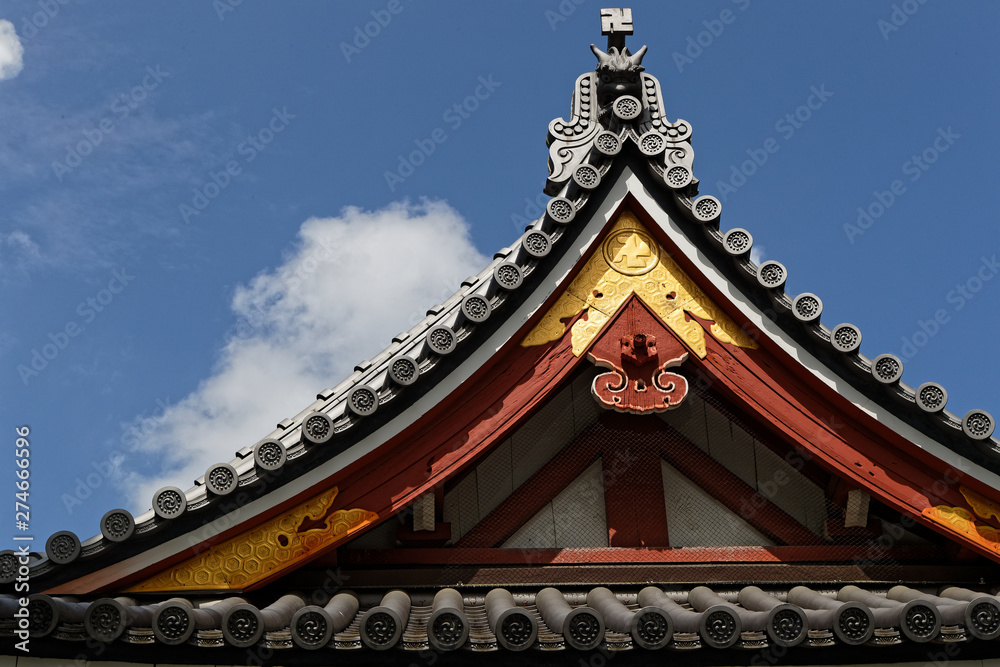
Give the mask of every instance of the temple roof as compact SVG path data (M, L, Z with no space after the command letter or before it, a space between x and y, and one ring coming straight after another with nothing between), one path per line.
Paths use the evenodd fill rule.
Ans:
M555 118L548 126L549 171L545 192L551 196L545 212L478 274L465 279L458 290L373 358L358 363L353 373L254 444L239 450L230 461L213 466L189 488L167 487L155 492L150 510L136 517L121 508L105 514L98 534L84 541L66 530L48 538L45 553L30 558L31 580L50 589L123 561L137 572L160 560L174 559L195 541L220 536L236 521L262 521L276 507L287 507L322 480L350 466L413 423L475 374L528 323L537 324L560 290L580 269L582 255L593 247L604 227L628 208L643 224L662 233L708 284L731 301L742 320L731 333L766 344L795 360L811 382L837 392L861 411L919 449L991 488L1000 488L1000 442L993 436L994 418L975 408L960 415L947 410L947 390L934 382L912 387L901 381L903 362L889 353L870 359L860 352L862 332L852 324L822 322L823 304L818 294L786 294L787 269L775 260L756 265L750 258L754 238L746 228L721 226L722 204L713 196L700 194L693 168L692 125L684 120L669 121L658 80L641 68L644 47L633 54L624 45L624 14L604 15L607 52L592 46L599 66L576 79L569 118ZM479 592L462 591L465 611L488 645L491 641ZM45 598L44 604L80 618L98 602L75 603ZM18 558L10 551L0 554L0 584L15 581ZM414 614L414 645L427 643L426 609ZM152 609L119 613L147 626ZM351 517L348 530L362 528L377 517ZM356 631L363 613L356 603L348 627ZM637 591L619 591L618 599L632 604ZM291 617L282 611L280 630L291 626ZM581 605L587 591L565 599Z

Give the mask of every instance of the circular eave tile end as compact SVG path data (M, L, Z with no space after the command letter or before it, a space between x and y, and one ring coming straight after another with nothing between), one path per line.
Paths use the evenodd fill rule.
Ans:
M81 550L81 544L79 539L72 531L59 531L48 538L46 542L45 549L47 555L50 560L55 563L61 565L69 564L79 557Z
M819 320L823 309L823 305L821 299L814 294L806 292L799 295L793 300L792 309L794 316L800 321L804 323L810 323Z
M204 477L206 487L213 494L219 496L227 495L234 491L237 487L239 482L239 476L235 468L231 465L227 463L218 463L211 466L207 469Z
M115 509L108 512L102 517L100 525L103 537L109 541L116 543L123 542L133 535L135 527L134 519L129 511L122 509Z
M281 441L272 439L267 439L257 443L254 447L254 460L257 468L267 471L273 471L277 470L283 466L287 460L287 450Z
M709 195L701 197L694 202L692 208L692 213L697 221L704 224L718 220L721 215L722 206L718 199Z
M983 410L975 409L970 411L962 418L962 426L963 430L967 436L975 440L980 441L989 439L993 434L995 427L995 421L989 413Z
M787 278L787 270L780 262L769 260L760 265L757 272L757 279L759 284L764 287L770 289L777 289L782 288Z
M178 517L185 511L187 504L187 498L183 491L177 487L163 487L155 493L153 498L152 507L157 516L163 519L173 519Z
M900 359L894 355L890 354L882 354L872 360L871 367L872 376L879 382L888 385L894 384L899 381L903 373L903 365Z
M837 350L843 353L852 353L859 349L862 339L862 335L860 329L854 325L847 323L843 323L836 326L831 332L831 344Z
M727 253L735 257L744 255L751 250L753 243L753 237L747 230L740 228L735 228L726 232L723 237L723 246Z
M414 384L418 379L420 372L419 366L415 360L407 356L399 356L390 365L389 373L392 380L396 383L402 386L408 386Z
M352 388L347 397L347 406L352 413L360 417L365 417L375 413L379 404L378 393L372 388L366 385L363 385Z
M334 435L334 426L332 418L328 414L321 412L312 412L303 419L301 430L302 439L305 443L313 445L323 445L330 441Z
M915 393L915 401L918 407L922 410L929 413L936 413L941 411L945 408L948 398L947 392L942 385L934 382L926 382L918 387Z

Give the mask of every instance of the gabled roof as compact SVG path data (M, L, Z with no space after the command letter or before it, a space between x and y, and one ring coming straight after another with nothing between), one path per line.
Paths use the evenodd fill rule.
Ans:
M613 73L630 71L638 76L638 89L611 97L598 72L583 73L575 83L570 118L551 121L548 136L550 175L544 191L552 197L545 212L514 244L498 252L490 265L464 281L458 293L431 309L419 324L395 337L384 351L356 366L354 373L292 418L282 421L256 445L239 450L231 461L216 465L190 489L167 487L154 494L152 509L135 518L124 510L112 510L101 521L101 533L84 541L65 531L48 538L45 556L32 557L31 574L38 585L56 589L115 564L113 573L99 574L77 592L90 592L138 578L155 565L175 564L194 544L218 544L245 526L269 520L317 495L335 475L347 475L376 450L414 427L444 399L474 381L489 381L486 371L499 352L520 346L522 337L544 318L621 212L629 208L684 269L718 301L726 300L728 317L776 358L790 360L817 391L836 393L900 440L911 443L926 466L935 460L979 484L979 492L1000 488L1000 444L993 436L994 418L980 409L959 416L946 409L947 391L932 382L913 388L901 382L902 362L891 354L869 359L859 352L861 332L851 324L824 325L819 295L784 293L787 271L775 260L757 266L749 259L753 236L744 228L721 229L721 203L712 196L700 196L693 169L692 126L684 120L669 122L657 78L641 71L641 56L610 49L597 55L601 64ZM10 583L16 575L18 562L11 551L0 556L0 581ZM943 525L956 522L943 510L931 518ZM976 533L976 518L961 518L963 530ZM989 520L989 499L982 500L978 514ZM417 490L402 494L397 506L412 502Z

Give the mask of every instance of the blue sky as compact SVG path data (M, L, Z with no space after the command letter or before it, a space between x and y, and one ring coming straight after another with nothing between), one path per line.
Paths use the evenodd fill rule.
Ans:
M140 514L159 484L187 487L208 466L253 443L407 328L523 230L547 177L545 133L549 120L568 114L574 78L596 65L588 44L602 45L598 4L585 1L469 3L408 0L346 3L115 3L7 0L1 8L0 51L0 414L9 447L2 470L11 470L16 426L31 429L31 531L39 541L64 528L86 538L98 532L101 514L118 506ZM642 64L662 82L668 116L691 122L700 190L723 200L722 228L749 228L761 259L776 259L789 267L788 293L814 292L824 299L824 323L852 322L862 328L864 354L894 353L905 359L905 383L943 383L953 413L981 407L1000 417L1000 360L994 340L1000 319L996 169L1000 5L989 2L786 2L632 2L636 33L627 43L650 48ZM0 517L0 536L15 535L13 512ZM399 157L424 150L411 174ZM479 91L474 109L454 110Z

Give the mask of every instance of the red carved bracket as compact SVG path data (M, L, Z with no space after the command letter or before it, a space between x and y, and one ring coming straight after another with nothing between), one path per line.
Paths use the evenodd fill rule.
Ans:
M684 376L665 370L680 365L687 359L687 351L662 323L639 299L632 297L620 310L613 322L607 326L588 353L588 359L598 366L610 370L595 377L591 392L602 407L620 412L639 414L662 412L679 406L688 393L688 382ZM657 348L657 334L660 334L661 349Z

